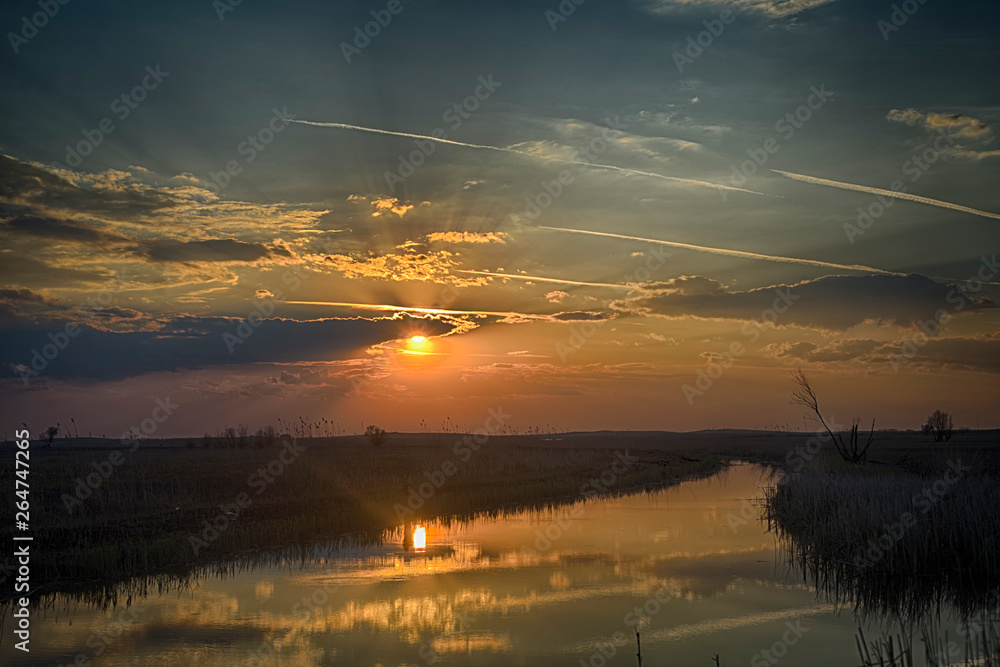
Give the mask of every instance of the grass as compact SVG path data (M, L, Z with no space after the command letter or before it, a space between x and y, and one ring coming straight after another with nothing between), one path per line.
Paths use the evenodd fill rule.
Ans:
M997 608L1000 593L1000 493L995 455L939 449L898 465L853 465L829 456L816 457L802 472L783 475L777 484L765 490L764 519L781 538L788 555L818 587L838 602L850 602L862 613L886 613L916 619L944 600L966 615ZM969 470L956 470L959 459Z
M31 484L33 543L45 546L32 555L32 580L36 591L66 590L74 586L167 572L182 576L206 565L257 556L268 550L328 538L378 542L385 531L402 523L393 507L407 505L410 493L451 462L455 471L409 518L462 517L481 512L498 513L510 508L569 502L580 497L581 485L607 471L615 460L615 450L593 446L580 448L543 446L541 437L498 444L497 436L476 452L455 454L456 436L423 434L409 439L394 436L383 446L375 448L360 438L316 438L297 441L306 448L272 477L273 483L265 484L259 471L278 460L281 446L254 449L150 448L123 453L124 461L69 513L64 500L73 495L79 479L103 466L111 450L67 451L32 451ZM666 485L688 477L712 474L723 466L718 457L704 452L689 456L664 451L632 450L640 458L607 488L610 494ZM205 521L218 521L243 493L251 502L196 553L190 537L205 537ZM8 541L14 521L12 504L3 504L0 516ZM13 460L5 456L0 465L0 478L12 483Z

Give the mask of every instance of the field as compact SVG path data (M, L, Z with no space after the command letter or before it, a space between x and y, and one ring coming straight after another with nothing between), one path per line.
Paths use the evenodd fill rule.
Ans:
M790 469L805 467L803 474L790 476L769 492L769 517L780 532L818 547L828 548L834 561L867 540L882 521L894 517L898 505L957 448L987 449L996 439L996 433L967 434L948 447L931 445L916 433L881 433L870 455L878 462L860 467L843 464L828 450L812 454L806 434L742 431L713 431L687 434L640 432L574 433L491 437L481 445L471 437L454 434L391 434L380 447L359 436L299 438L243 448L206 447L203 440L144 440L134 447L113 440L81 439L55 440L50 448L32 442L31 469L32 533L39 548L32 561L37 590L62 590L144 574L186 573L197 567L256 557L281 548L327 538L377 543L388 529L432 517L466 517L479 513L503 513L505 509L566 503L591 494L614 494L668 485L682 479L714 473L729 459L753 460ZM5 484L13 477L13 457L5 455L0 468ZM996 474L989 457L981 459L976 479ZM955 502L982 489L966 485L953 495ZM13 526L13 506L3 509L2 526ZM959 553L978 559L970 544ZM884 480L901 480L897 488ZM871 513L860 522L862 509Z

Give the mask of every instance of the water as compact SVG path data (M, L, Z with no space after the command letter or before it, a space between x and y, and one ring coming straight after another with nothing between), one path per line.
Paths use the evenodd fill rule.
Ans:
M634 625L640 627L643 665L714 665L711 655L719 653L721 665L858 665L854 616L821 597L782 561L777 543L757 520L751 501L769 481L765 468L741 464L711 478L687 482L660 492L585 502L544 512L519 512L505 518L475 520L462 524L401 527L380 546L349 550L319 549L314 559L249 569L227 577L205 576L186 589L137 598L104 610L57 596L33 615L30 656L14 649L9 616L5 621L0 663L7 665L296 665L364 665L390 667L441 665L636 665ZM870 640L886 629L870 623L864 627Z

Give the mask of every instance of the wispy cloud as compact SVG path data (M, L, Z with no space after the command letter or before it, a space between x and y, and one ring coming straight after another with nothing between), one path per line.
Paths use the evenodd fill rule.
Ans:
M555 162L599 169L610 170L689 185L760 195L765 193L688 178L676 177L613 165L575 161L551 156L535 151L518 150L513 148L462 142L431 136L365 127L341 123L294 120L292 122L311 126L326 127L373 133L404 137L475 149L482 149L502 152Z
M708 5L719 7L727 7L735 11L743 11L758 12L768 16L778 18L793 15L835 1L833 0L660 0L652 6L657 10L676 9L674 8Z
M773 171L790 179L812 184L884 196L938 207L993 219L1000 219L1000 214L980 210L953 203L907 193L836 181L782 171L774 170Z
M462 273L495 277L497 278L536 282L550 283L577 286L584 286L628 290L632 288L627 285L607 283L578 281L566 279L562 279L522 274L512 274L495 272L472 270L457 270L456 273Z
M797 264L842 270L857 271L868 273L890 274L894 273L863 265L849 265L799 258L787 257L689 244L642 237L575 229L542 226L538 228L554 231L589 235L638 241L669 246L692 251L762 261Z

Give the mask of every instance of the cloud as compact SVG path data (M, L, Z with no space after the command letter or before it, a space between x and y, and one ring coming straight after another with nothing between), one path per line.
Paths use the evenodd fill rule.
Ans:
M21 216L4 221L5 227L12 232L43 238L50 241L104 245L128 243L129 239L122 235L101 230L79 222L32 216Z
M831 269L884 273L890 273L877 268L860 265L847 265L808 259L773 255L698 245L612 233L559 227L541 226L537 228L551 231L604 237L645 242L698 252L762 261L808 265ZM784 172L778 172L792 177L796 175L790 175Z
M366 257L355 257L341 254L329 255L324 259L330 266L350 279L362 279L366 278L395 281L412 281L433 282L463 286L486 285L490 279L481 277L466 278L456 275L453 270L459 265L453 258L453 253L446 251L433 251L424 253L410 253L377 255Z
M725 289L725 285L712 279L701 276L681 276L665 281L630 284L630 287L640 290L645 294L652 295L684 294L691 295L709 295L722 293Z
M549 302L554 303L558 303L569 296L567 292L561 290L557 290L546 293L544 296Z
M507 234L500 232L489 232L481 233L450 231L448 232L435 232L428 234L426 238L430 242L481 244L494 243L506 243Z
M916 195L910 193L830 180L811 176L776 170L771 171L791 179L812 184L884 196L938 207L971 214L982 217L994 219L1000 219L1000 214L976 209L958 204Z
M79 286L101 282L111 277L111 271L99 269L81 269L62 267L36 259L20 253L5 253L3 257L4 268L7 275L5 279L8 283L33 288L44 287L49 288L71 286Z
M389 211L401 217L402 217L415 206L411 205L401 204L398 199L385 197L371 201L372 206L376 207L376 211L372 213L372 217L379 217L384 211Z
M85 326L44 369L39 377L55 379L118 379L153 372L250 363L326 361L359 355L366 348L400 338L417 324L431 335L443 335L455 328L450 322L398 314L392 317L360 318L334 318L304 321L285 319L264 320L245 338L239 335L240 318L185 316L159 322L155 330L111 332ZM19 377L15 369L31 363L34 351L51 342L47 335L53 330L48 322L30 327L20 326L0 329L0 367L12 377Z
M460 142L438 137L378 129L333 122L321 122L301 120L294 120L290 122L321 127L325 127L419 139L470 148L496 151L567 164L578 165L590 169L609 170L698 187L706 187L721 191L730 191L761 195L762 193L737 187L724 185L685 177L669 176L657 173L601 163L582 161L575 157L576 150L560 146L557 152L567 157L558 157L547 154L554 145L551 141L517 143L512 147L504 147Z
M134 251L137 255L156 262L250 262L275 256L290 257L290 253L285 247L277 246L272 248L261 244L240 242L234 239L213 239L211 240L197 241L153 240L140 242Z
M833 2L833 0L660 0L653 5L654 11L662 11L672 9L708 5L732 9L737 12L758 12L770 17L779 18L789 16Z
M968 159L979 160L1000 156L1000 150L983 150L982 146L992 143L994 136L992 128L984 122L963 114L924 113L912 108L903 110L893 109L885 116L888 120L923 129L928 132L945 133L954 145L943 152L948 156ZM959 139L968 142L963 145L958 144ZM971 148L968 143L977 144Z
M989 125L972 117L961 114L924 113L912 108L903 110L893 109L889 111L886 117L890 121L903 123L910 126L919 126L929 131L946 130L950 136L968 138L979 140L987 140L992 137L992 130Z
M921 321L932 319L940 309L951 315L995 308L996 304L991 299L964 294L959 287L941 284L923 276L870 275L866 276L830 276L790 285L777 285L740 292L733 292L720 289L691 293L676 291L649 294L644 293L611 303L613 309L623 312L672 317L773 321L776 326L792 325L827 330L843 330L865 322L875 322L909 328Z
M853 363L872 369L892 370L894 366L930 369L952 369L1000 372L1000 339L995 335L964 337L927 337L920 335L911 335L900 340L882 341L871 339L838 339L822 345L804 341L767 345L762 350L764 356L796 362L821 363Z
M597 321L610 319L608 315L600 312L584 311L575 311L571 312L563 312L552 315L551 318L556 321L570 322L577 321Z
M236 288L239 278L234 263L286 263L293 258L313 267L334 249L326 236L316 235L317 224L330 212L305 205L267 204L219 199L212 191L191 185L190 179L165 179L144 169L75 172L0 155L0 231L7 254L4 261L15 285L35 289L73 291L122 271L134 276L133 290L175 288L188 291L174 296L177 302L197 300L206 289ZM220 281L215 287L207 288L209 281ZM209 269L213 264L227 269Z

